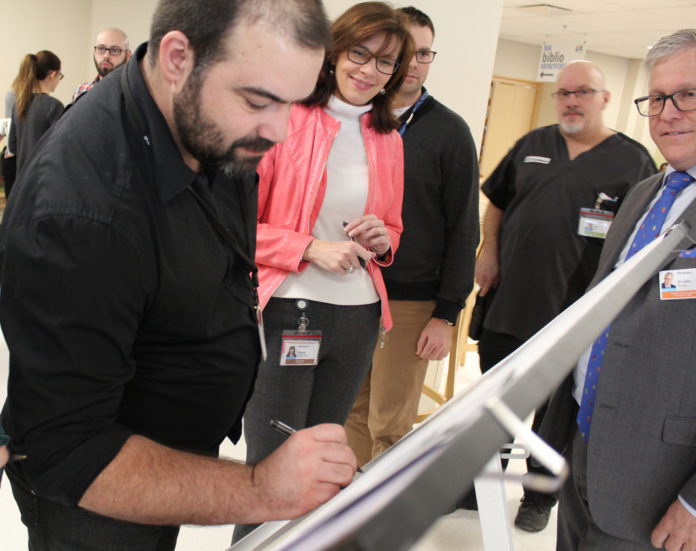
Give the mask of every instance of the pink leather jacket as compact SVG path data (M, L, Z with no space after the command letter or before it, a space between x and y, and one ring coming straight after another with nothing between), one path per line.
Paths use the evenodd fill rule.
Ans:
M259 270L259 297L262 309L289 272L302 272L308 263L302 260L302 255L312 239L311 232L322 204L326 187L326 163L333 140L341 124L319 107L309 108L297 105L291 109L287 139L266 153L259 165L259 193L256 262ZM402 229L401 213L403 193L403 144L398 133L381 134L368 126L370 113L366 113L361 120L362 132L368 160L370 178L366 214L373 214L384 221L390 238L391 250L383 261L371 261L367 267L381 300L383 328L388 331L392 325L386 290L378 264L389 265L398 246Z

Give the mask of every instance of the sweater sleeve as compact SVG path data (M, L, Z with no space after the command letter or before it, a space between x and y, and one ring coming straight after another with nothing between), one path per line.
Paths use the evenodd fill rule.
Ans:
M452 147L444 152L442 162L443 209L446 221L446 243L441 268L441 275L433 317L442 318L454 323L473 285L475 258L480 236L479 223L479 170L475 144L468 126L461 120L461 127L452 141Z

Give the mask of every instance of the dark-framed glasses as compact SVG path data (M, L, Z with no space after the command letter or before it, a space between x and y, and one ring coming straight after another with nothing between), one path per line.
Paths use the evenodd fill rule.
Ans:
M58 74L59 80L63 80L64 76L64 74L63 73L59 71L57 74Z
M561 89L551 94L552 97L557 100L562 100L569 99L571 95L575 95L578 100L583 100L588 99L598 92L603 92L604 90L589 88L585 88L572 91Z
M417 63L428 64L432 63L437 53L436 51L428 50L420 50L415 53Z
M659 116L663 111L667 100L670 99L677 110L682 111L691 111L696 110L696 88L680 90L668 95L660 94L654 94L638 98L634 100L636 106L640 115L647 117L652 117Z
M363 65L368 63L374 57L376 61L376 67L378 71L384 74L391 75L395 73L400 65L401 64L391 57L385 56L377 56L362 46L353 46L347 50L346 54L348 59L356 64Z
M103 45L98 45L93 48L95 52L100 55L104 55L108 51L111 55L116 57L122 54L125 50L117 46L107 47Z

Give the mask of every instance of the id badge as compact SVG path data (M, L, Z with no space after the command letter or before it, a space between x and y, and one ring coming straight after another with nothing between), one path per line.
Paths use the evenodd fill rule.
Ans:
M318 330L310 331L284 330L282 334L280 362L280 366L305 365L317 365L322 335L322 331Z
M676 270L670 270L660 271L658 277L660 297L661 300L675 300L696 299L696 269L678 269Z
M614 217L614 213L610 211L586 208L581 208L579 215L578 234L582 236L605 239Z

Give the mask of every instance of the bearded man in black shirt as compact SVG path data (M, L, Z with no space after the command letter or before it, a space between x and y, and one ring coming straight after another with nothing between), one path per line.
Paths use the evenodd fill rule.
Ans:
M16 453L28 456L7 470L33 550L174 549L179 524L255 523L296 517L314 508L351 481L356 465L341 426L322 425L296 433L271 457L255 466L217 459L218 446L225 437L238 440L244 407L251 390L261 349L255 289L256 164L265 150L285 138L290 105L312 93L328 41L328 25L320 0L162 0L155 11L149 43L140 46L130 61L86 96L52 128L23 170L1 228L0 319L10 352L9 389L1 420Z

